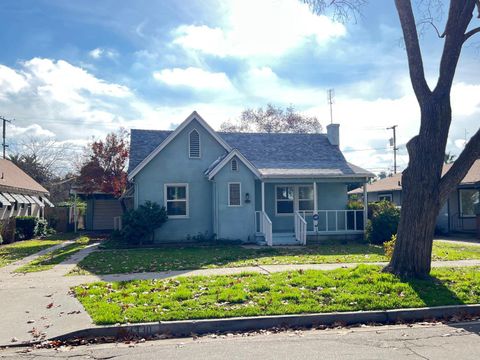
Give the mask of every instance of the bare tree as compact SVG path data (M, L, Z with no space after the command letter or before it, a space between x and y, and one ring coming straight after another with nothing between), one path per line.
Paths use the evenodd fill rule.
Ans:
M261 107L256 109L249 108L243 111L237 121L233 122L229 121L225 122L221 125L221 130L228 132L255 132L278 133L321 133L322 127L319 121L316 117L309 117L296 112L293 106L289 106L285 110L268 103L265 109Z
M440 61L438 82L432 90L427 83L419 41L418 26L410 0L394 0L402 29L412 86L421 111L420 128L419 133L408 142L409 163L403 174L402 181L403 195L401 215L395 248L391 261L385 270L401 276L412 277L424 277L429 274L431 267L431 257L435 224L440 209L456 186L466 174L476 159L480 158L480 128L469 141L448 172L442 178L442 170L447 140L452 118L450 97L453 80L463 45L480 32L480 28L473 25L475 15L480 19L480 0L450 0L445 28L442 32L436 27L438 36L443 40L443 51ZM325 5L331 4L342 5L343 1L306 0L315 12L325 12Z

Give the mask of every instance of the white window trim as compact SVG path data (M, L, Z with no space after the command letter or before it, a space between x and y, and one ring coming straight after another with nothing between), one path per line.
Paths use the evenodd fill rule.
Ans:
M238 172L239 170L238 162L237 158L233 157L235 158L232 158L231 163L231 171L233 171ZM236 169L233 168L233 164L234 160L236 164Z
M190 159L201 159L201 155L202 153L201 148L202 150L201 141L201 136L199 131L195 128L188 133L188 154ZM192 157L191 154L191 150L190 152L191 146L190 148L191 134L195 131L196 131L198 135L199 145L199 156L197 157Z
M458 199L460 214L459 212L459 217L462 218L474 218L477 216L474 214L470 215L466 214L468 215L463 214L463 210L462 201L461 192L467 190L474 190L480 191L480 190L476 189L469 189L465 188L467 189L458 189Z
M228 203L228 207L242 207L242 187L241 182L229 182L227 187ZM232 205L230 201L230 185L232 185L233 184L238 184L239 186L239 192L240 204L238 205Z
M312 214L314 210L299 210L299 201L302 200L306 200L304 201L310 200L310 199L303 199L299 199L299 192L298 188L301 187L305 187L309 186L313 188L314 184L276 184L275 187L274 200L275 198L275 216L278 217L289 217L294 216L295 212L298 211L312 212ZM277 205L278 201L291 201L289 200L281 200L277 199L277 188L279 187L293 187L294 194L293 201L293 213L278 213L277 210ZM312 200L315 201L314 199L311 199Z
M164 186L164 205L167 212L168 213L167 201L186 201L186 215L168 215L168 219L185 219L189 218L189 184L187 183L165 183ZM167 188L170 187L183 187L181 186L186 187L186 199L184 200L167 200Z

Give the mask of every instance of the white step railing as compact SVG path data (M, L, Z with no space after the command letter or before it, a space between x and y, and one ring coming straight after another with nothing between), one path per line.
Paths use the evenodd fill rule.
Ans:
M305 219L302 216L299 211L297 211L294 216L294 220L295 236L296 240L300 242L301 245L306 245L307 229L307 223Z
M256 211L255 218L256 225L255 226L256 231L263 234L267 245L272 247L273 243L272 226L272 222L265 211Z
M325 232L333 233L336 232L340 233L351 232L363 232L365 227L365 221L366 215L363 209L357 210L317 210L318 218L316 231L320 233ZM314 221L313 219L314 211L299 211L300 215L307 221L307 231L314 231Z

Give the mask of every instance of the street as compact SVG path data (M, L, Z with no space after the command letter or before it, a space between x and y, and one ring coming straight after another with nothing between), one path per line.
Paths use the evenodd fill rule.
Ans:
M133 344L120 343L114 344L102 344L73 347L64 346L57 349L37 349L13 348L0 351L0 358L4 359L71 359L234 359L310 359L314 358L333 359L478 359L480 351L480 321L448 324L418 324L411 326L404 325L300 331L289 331L278 333L245 334L237 335L230 334L218 336L212 335L198 338L157 340Z

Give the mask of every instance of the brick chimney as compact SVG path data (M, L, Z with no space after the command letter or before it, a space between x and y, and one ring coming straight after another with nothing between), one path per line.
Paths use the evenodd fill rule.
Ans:
M332 124L334 123L327 125L327 136L329 141L332 145L339 146L339 124Z

